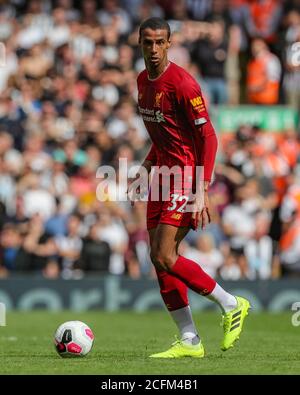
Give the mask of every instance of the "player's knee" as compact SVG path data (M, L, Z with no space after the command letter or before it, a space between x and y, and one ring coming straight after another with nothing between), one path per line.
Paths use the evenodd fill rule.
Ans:
M164 269L162 270L170 271L172 266L175 263L174 258L172 255L159 250L154 249L152 250L151 251L150 256L153 264L159 269Z
M150 255L151 260L153 265L154 265L156 269L161 270L165 270L165 269L160 263L157 259L157 255L156 255L155 251L151 250Z

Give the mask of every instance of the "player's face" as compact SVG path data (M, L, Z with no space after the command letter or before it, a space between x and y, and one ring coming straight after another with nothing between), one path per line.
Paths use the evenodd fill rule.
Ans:
M148 28L143 30L140 39L140 43L145 61L147 65L154 68L158 67L163 61L167 59L167 51L170 46L170 41L168 38L168 33L166 29L161 29L153 30Z

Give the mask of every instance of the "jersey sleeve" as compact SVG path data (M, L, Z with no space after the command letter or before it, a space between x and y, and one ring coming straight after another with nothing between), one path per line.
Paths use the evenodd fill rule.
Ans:
M209 119L208 122L202 125L201 129L202 129L201 134L196 132L195 141L196 149L198 152L198 164L204 167L204 181L210 182L212 177L218 145L217 137L214 129Z
M178 104L181 111L185 112L187 119L191 126L196 127L200 126L206 123L209 119L209 118L201 90L199 85L194 79L190 78L191 79L184 79L178 88L177 93Z
M178 90L177 98L180 110L184 112L193 133L195 145L197 161L197 164L204 167L204 181L210 182L211 180L214 167L218 143L215 131L208 114L206 108L199 84L192 78L184 80Z

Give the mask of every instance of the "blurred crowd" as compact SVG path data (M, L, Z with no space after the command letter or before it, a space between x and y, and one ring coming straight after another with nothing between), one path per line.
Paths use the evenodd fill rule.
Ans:
M125 157L129 166L139 163L144 159L150 145L149 138L137 111L136 76L145 67L138 44L138 28L141 21L152 16L167 18L173 32L169 58L186 69L199 81L209 109L215 105L226 104L287 105L300 111L300 56L297 45L300 40L300 0L91 0L1 1L0 6L0 53L5 46L5 59L1 58L0 79L0 278L16 273L35 273L46 278L82 278L86 273L125 274L134 279L154 276L149 257L146 224L146 204L138 201L133 208L128 201L117 202L109 198L98 200L96 192L100 180L95 176L100 165L114 166L118 177L118 160ZM199 263L211 275L225 279L265 279L300 274L300 149L298 131L290 128L274 135L256 126L242 125L235 133L220 139L220 154L210 192L213 220L204 232L190 232L181 247L181 253Z

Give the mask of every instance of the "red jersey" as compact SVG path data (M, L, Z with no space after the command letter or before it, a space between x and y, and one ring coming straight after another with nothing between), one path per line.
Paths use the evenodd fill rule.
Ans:
M186 166L207 165L205 169L205 179L210 180L215 157L216 145L213 149L213 154L208 166L204 159L208 148L205 145L205 137L213 135L216 141L214 129L212 128L199 85L193 77L182 68L174 63L170 62L166 69L157 79L150 80L146 70L140 73L137 80L138 88L138 100L139 110L153 143L153 147L150 153L151 160L153 161L153 155L156 155L155 165L160 166L165 165L169 167L176 165L181 167Z

